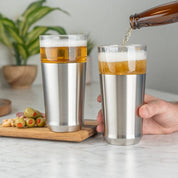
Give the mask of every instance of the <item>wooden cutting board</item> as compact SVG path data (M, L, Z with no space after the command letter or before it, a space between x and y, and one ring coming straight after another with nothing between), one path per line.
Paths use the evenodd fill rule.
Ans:
M38 139L47 140L66 141L76 142L80 142L90 137L96 133L96 129L97 121L91 120L85 120L84 127L79 131L74 132L58 133L50 131L47 127L43 128L36 127L34 128L24 128L20 129L15 127L2 127L2 125L0 125L0 136L7 137L26 138Z

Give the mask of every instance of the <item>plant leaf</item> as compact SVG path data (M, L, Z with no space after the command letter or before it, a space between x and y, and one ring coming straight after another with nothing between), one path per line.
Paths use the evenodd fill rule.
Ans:
M24 59L25 60L29 57L28 54L27 50L25 46L21 44L17 44L17 49L19 53L23 60Z
M52 30L57 32L62 35L63 35L67 34L64 28L59 26L50 26L49 25L48 30Z
M9 34L12 38L12 41L17 43L22 44L24 43L22 39L18 34L18 33L11 28L7 27L7 30Z
M15 23L11 20L7 18L3 17L4 18L0 18L0 22L4 27L5 33L6 31L7 36L11 42L14 42L21 43L22 45L23 41L21 37L20 37L18 33L18 29L16 28Z
M43 3L47 1L45 0L39 0L41 1L34 2L30 4L22 15L23 17L27 17L32 11L41 6L42 6Z
M21 65L21 57L17 48L17 44L15 43L13 43L14 50L15 54L16 62L17 65Z
M30 57L31 56L32 56L36 54L40 53L40 49L39 46L35 48L31 51Z
M87 37L88 38L87 43L87 55L89 56L91 52L95 46L95 41L94 41L91 39L90 38L89 34Z
M39 20L51 12L55 10L59 10L67 14L69 13L65 11L60 8L53 8L45 6L42 6L40 7L37 9L36 9L29 14L26 18L25 24L23 30L22 34L24 37L27 31L28 31L29 27L37 21Z
M39 38L40 35L45 34L45 33L48 29L48 27L42 26L38 26L36 27L31 31L28 33L25 39L26 40L26 44L28 45L32 42L38 38Z
M3 18L3 16L0 12L0 18Z
M5 45L9 47L13 47L13 46L10 39L5 31L3 24L0 22L0 41Z
M17 23L19 27L19 33L22 34L23 30L24 27L26 22L26 18L30 13L36 9L37 9L41 6L42 6L43 3L47 1L46 0L42 0L40 1L34 2L29 5L22 15L23 16L19 16L21 17L17 20Z
M17 29L14 22L11 20L7 18L3 17L1 18L0 16L0 23L1 23L5 26L12 28L16 31L17 31Z
M66 32L64 28L59 26L38 26L36 27L31 31L28 33L25 39L26 39L26 45L28 45L34 41L38 38L39 38L39 36L44 34L48 31L50 30L55 31L62 35L66 34Z
M37 38L37 39L28 45L28 48L27 46L29 56L35 55L36 54L40 52L39 42L39 38Z

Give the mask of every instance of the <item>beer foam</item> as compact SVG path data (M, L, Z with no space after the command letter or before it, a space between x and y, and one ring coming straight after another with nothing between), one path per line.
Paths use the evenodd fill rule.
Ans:
M138 51L133 50L135 51L123 52L100 52L98 55L98 57L99 61L104 62L120 62L127 61L142 60L146 60L146 52L144 50Z
M69 39L65 40L56 40L58 39L54 40L55 39L51 40L49 39L47 40L40 40L40 47L74 47L81 46L85 46L87 45L87 41L85 40L67 40Z

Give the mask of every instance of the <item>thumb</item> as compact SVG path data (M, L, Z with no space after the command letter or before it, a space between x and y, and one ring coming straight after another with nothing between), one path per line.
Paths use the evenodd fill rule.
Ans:
M102 101L101 94L97 97L97 101L101 103Z
M164 112L165 112L166 109L166 105L164 101L162 100L153 100L155 101L151 101L146 104L142 105L139 109L139 116L143 118L150 118L156 115L161 114Z

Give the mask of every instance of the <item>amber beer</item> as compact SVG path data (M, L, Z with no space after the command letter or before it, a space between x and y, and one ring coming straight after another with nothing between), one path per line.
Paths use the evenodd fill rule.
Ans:
M113 51L105 52L99 52L98 56L99 64L99 70L100 74L115 75L122 75L141 74L145 74L146 72L146 54L144 50L140 50L140 48L135 46L130 46L130 50L131 49L129 52L125 51L121 51L124 49L121 47L120 46L121 50L116 52L117 51L111 52ZM127 45L126 48L128 47Z
M141 74L145 74L146 72L146 55L145 51L136 46L132 45L134 46L127 46L123 48L122 46L121 46L119 51L103 51L105 52L100 51L98 55L99 65L99 70L100 74L115 75L126 75ZM123 50L128 48L132 50L124 51L126 50ZM111 48L113 47L112 45Z
M65 38L60 40L56 39L50 40L52 39L41 41L40 44L40 48L41 62L44 63L82 63L87 61L87 53L86 40L76 40L70 39L72 40L66 39Z

